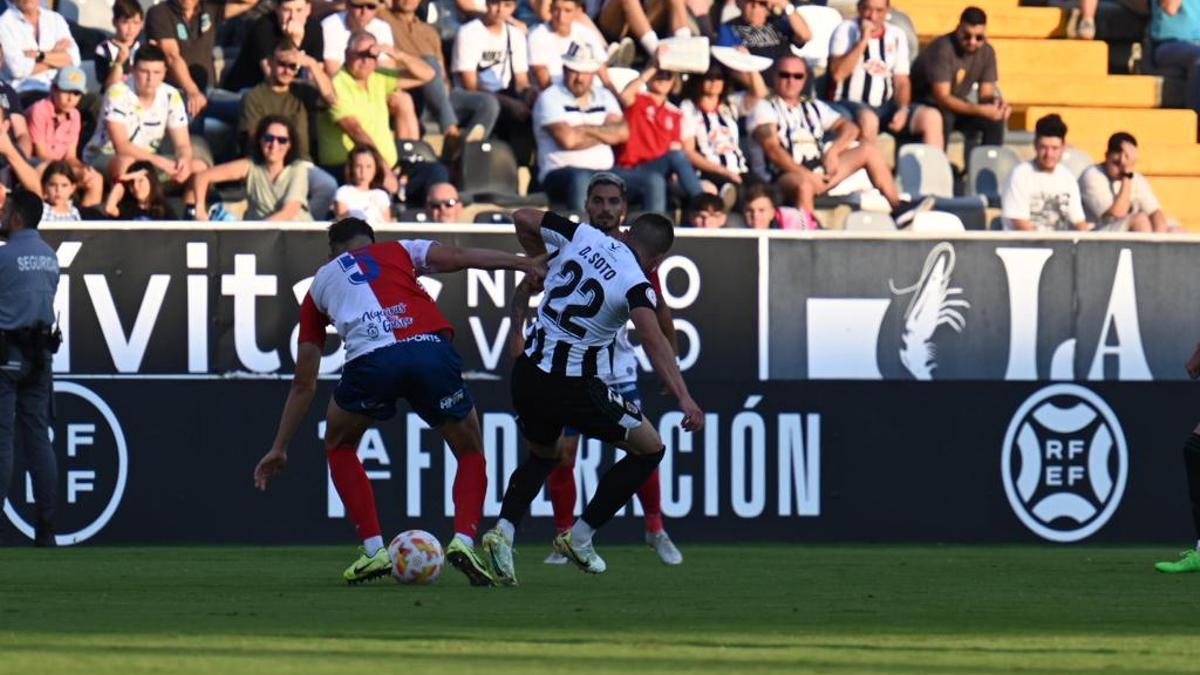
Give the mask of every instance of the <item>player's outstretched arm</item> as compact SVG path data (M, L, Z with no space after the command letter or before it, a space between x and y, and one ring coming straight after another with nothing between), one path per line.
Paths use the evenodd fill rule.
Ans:
M539 286L546 273L546 263L545 256L525 257L487 248L464 248L448 245L438 245L430 248L426 256L426 264L435 272L455 272L470 268L490 270L505 269L523 272L532 285Z
M514 220L518 239L522 247L531 258L546 254L545 243L541 233L542 221L547 212L542 210L529 208L522 208L514 211L512 215Z
M1192 355L1189 359L1185 366L1189 376L1194 380L1200 378L1200 344L1198 344Z
M314 344L307 342L301 342L298 347L297 362L291 387L282 412L276 436L271 448L259 462L254 471L255 486L260 490L265 490L270 479L286 467L288 446L305 415L315 394L321 356L321 349Z
M532 290L529 283L523 280L516 288L513 293L510 306L510 325L508 342L510 355L517 358L525 349L524 329L524 324L529 308L529 300L532 294Z
M641 339L643 347L656 372L665 384L668 390L677 400L684 415L683 428L689 431L698 431L704 426L704 413L691 397L675 359L675 352L659 327L657 316L654 311L646 307L636 307L630 310L630 317Z

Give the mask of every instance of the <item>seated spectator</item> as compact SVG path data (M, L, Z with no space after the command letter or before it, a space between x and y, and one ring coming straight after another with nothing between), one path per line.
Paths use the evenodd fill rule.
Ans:
M689 11L686 0L604 0L595 16L597 26L607 41L615 43L630 34L635 39L650 57L658 52L659 36L691 35Z
M809 74L807 63L797 56L786 56L778 63L773 95L757 103L746 124L756 142L761 146L770 180L782 189L785 199L805 211L808 218L812 219L815 197L824 194L860 169L865 169L871 182L890 204L898 225L905 226L918 211L932 207L932 198L919 203L901 202L894 179L877 146L864 144L851 148L858 135L858 127L820 100L804 100L801 95ZM742 204L747 204L745 193Z
M530 102L534 93L530 88L527 38L521 31L509 23L516 5L515 0L487 0L487 14L462 26L454 39L452 66L457 85L468 91L486 92L495 97L499 106L499 115L495 134L511 144L518 164L527 165L532 151L532 140L529 129L531 116Z
M443 157L452 158L456 145L460 148L463 143L490 137L499 115L499 103L494 97L482 92L465 91L460 88L451 88L442 52L442 43L439 33L433 26L418 19L416 13L423 0L392 0L391 9L381 9L379 16L390 25L397 49L420 57L434 70L433 76L420 90L424 104L430 108L445 137ZM466 128L467 134L461 132Z
M256 4L256 0L167 0L151 7L146 14L146 39L159 47L166 58L167 70L166 82L182 91L186 100L186 111L191 118L197 118L208 105L208 91L217 85L215 74L215 41L219 24L244 12Z
M30 138L24 107L17 92L6 82L0 79L0 120L7 119L9 123L9 130L10 138L26 157L31 156L33 151L32 139ZM4 164L0 162L0 169Z
M1186 105L1193 110L1200 111L1200 0L1157 0L1151 3L1151 15L1149 34L1154 64L1160 68L1184 70L1186 76Z
M318 112L337 104L332 85L321 66L313 57L297 48L288 37L277 43L268 60L268 79L245 93L242 100L238 126L240 145L250 149L249 135L266 115L280 115L292 120L296 130L297 157L312 162L313 156L311 140L315 139ZM315 165L310 165L308 177L309 187L309 212L316 218L325 218L330 210L337 184L334 177ZM308 81L301 80L298 75L301 71L307 74Z
M681 135L682 112L666 99L676 85L677 77L674 72L658 69L657 64L661 51L650 62L644 70L620 92L620 101L624 109L629 136L620 149L616 160L617 172L626 182L644 185L642 207L649 211L665 212L667 208L667 185L673 175L689 200L703 192L696 170L683 152ZM641 91L644 84L648 88L646 92Z
M399 190L398 177L392 172L399 160L397 140L418 138L419 130L411 96L403 89L411 82L377 69L378 46L373 35L363 31L352 35L348 44L344 67L333 78L332 82L337 102L330 110L319 115L317 145L319 162L330 175L342 175L349 150L360 144L373 146L384 159L387 170L383 187L394 196ZM409 169L406 197L410 203L423 204L428 187L449 178L448 171L439 162L414 163Z
M375 37L376 44L380 46L380 67L393 68L397 65L393 58L394 37L390 26L377 16L378 0L349 0L346 5L346 10L325 17L320 23L324 45L324 63L327 74L332 76L342 68L344 58L351 35L359 31L365 31Z
M174 185L186 184L193 173L207 169L206 162L194 158L184 103L178 90L164 82L166 71L166 58L162 50L154 45L144 45L135 56L132 76L127 81L114 84L105 94L100 120L95 133L84 149L83 160L114 181L126 173L132 163L141 160L152 162ZM170 143L163 143L169 137Z
M372 224L393 221L391 210L391 197L383 187L387 171L383 161L374 147L367 145L359 145L352 149L348 155L345 171L345 184L338 188L335 197L335 217L339 219L349 216L358 217Z
M1098 6L1099 0L1080 0L1079 5L1079 16L1072 36L1079 39L1090 40L1094 39L1096 34L1096 27L1095 18Z
M33 155L35 162L43 162L39 166L42 171L49 165L44 162L63 161L71 166L76 180L88 196L86 200L92 203L98 200L103 191L103 176L80 161L77 154L82 128L81 114L78 108L80 101L86 90L86 76L79 66L66 66L58 71L49 96L36 102L29 107L29 131L34 150Z
M721 198L715 195L705 193L699 195L690 202L686 222L692 227L704 229L715 229L727 227L728 215L725 210L725 206Z
M955 31L937 38L919 54L912 67L914 99L937 108L942 115L943 139L948 142L951 131L958 130L967 136L968 142L974 142L975 135L981 135L984 145L1003 145L1005 124L1013 108L1002 100L996 87L998 72L995 50L986 42L986 14L980 8L968 7L963 13ZM967 100L978 84L977 104Z
M65 161L52 161L39 173L25 159L12 142L8 134L8 123L3 121L0 125L0 155L6 159L18 183L30 192L42 199L44 203L43 222L66 222L96 219L99 215L93 207L97 203L95 194L85 196L76 207L77 180L71 167Z
M750 169L745 156L741 149L739 121L752 110L757 101L767 96L769 92L760 72L745 73L752 86L746 93L731 94L726 72L720 65L714 63L703 76L690 76L684 88L684 99L680 106L682 114L682 141L683 149L692 165L700 172L701 179L722 195L727 209L734 208L740 186L760 180Z
M280 0L273 11L260 16L247 28L246 36L234 62L224 74L222 87L227 90L237 92L263 82L266 76L267 62L272 53L281 42L287 41L315 61L324 73L324 67L321 62L325 55L325 44L320 23L312 14L312 0ZM339 61L343 50L337 53Z
M628 126L617 100L596 78L596 74L602 67L602 63L589 46L575 44L563 58L563 84L550 87L539 96L533 112L534 133L537 140L539 181L553 204L564 204L569 210L584 212L588 183L594 172L611 170L614 163L613 147L625 142L629 136ZM631 185L631 192L638 192L641 186Z
M114 36L101 42L97 45L93 58L97 77L103 92L115 84L124 80L129 73L133 57L141 44L139 39L144 23L144 12L138 0L115 0L112 5Z
M1097 230L1109 231L1162 232L1170 229L1167 219L1145 176L1135 171L1138 158L1138 147L1135 137L1125 132L1117 132L1109 138L1104 161L1085 170L1079 180L1081 199L1087 221Z
M3 57L0 67L0 79L8 82L23 98L22 104L27 104L47 93L58 70L68 65L80 65L81 58L78 46L71 35L66 20L57 12L40 7L40 0L10 0L8 7L0 16L0 53Z
M739 17L720 26L716 42L717 46L744 46L754 55L769 58L777 62L784 56L792 54L791 49L793 45L799 47L812 38L811 29L789 0L740 0L741 13ZM777 10L776 15L771 12Z
M446 224L462 222L463 203L454 185L447 183L439 183L429 190L425 205L426 212L431 222Z
M1002 214L1008 229L1049 231L1058 230L1089 230L1083 209L1079 187L1072 172L1060 163L1068 128L1058 114L1051 114L1038 119L1035 129L1035 146L1036 158L1015 166L1002 193Z
M196 207L195 218L199 221L208 221L207 193L210 184L245 180L248 204L244 219L252 221L307 221L312 219L308 211L307 162L298 159L295 144L296 132L291 120L282 116L272 115L261 119L255 134L255 143L251 159L239 159L210 168L197 174L194 180Z
M744 216L747 227L754 229L814 230L820 229L820 225L810 211L779 205L772 186L759 184L748 187L744 194Z
M605 54L607 47L602 36L581 19L586 16L583 10L583 0L552 0L549 23L540 24L530 31L528 41L529 62L535 85L543 91L552 85L562 84L562 55L568 51L572 43L589 44L596 54Z
M150 162L140 161L132 164L127 172L116 180L105 203L104 214L116 220L136 221L153 220L151 221L179 220L179 215L163 196L161 185L158 180L156 168Z
M886 22L891 0L858 0L858 19L843 21L834 31L831 38L829 66L831 97L860 128L862 143L874 144L882 127L901 140L915 136L925 143L938 148L944 148L942 116L936 107L912 104L912 85L909 75L910 63L907 40L900 29Z

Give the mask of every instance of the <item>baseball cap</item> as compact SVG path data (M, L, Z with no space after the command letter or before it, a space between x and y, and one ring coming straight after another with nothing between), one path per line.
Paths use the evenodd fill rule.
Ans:
M573 41L562 59L563 66L577 72L588 73L595 73L603 66L603 62L595 52L591 45L578 43Z
M87 77L83 70L79 66L69 65L60 69L54 81L54 86L62 91L76 92L82 94L86 93Z

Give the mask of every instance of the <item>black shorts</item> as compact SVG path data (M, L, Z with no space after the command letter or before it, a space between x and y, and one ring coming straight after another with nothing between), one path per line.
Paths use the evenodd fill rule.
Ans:
M611 443L624 440L630 430L641 425L643 417L638 406L628 401L597 377L568 377L544 372L522 355L514 366L511 382L514 409L518 416L518 425L522 433L529 441L552 448L567 425L588 437Z

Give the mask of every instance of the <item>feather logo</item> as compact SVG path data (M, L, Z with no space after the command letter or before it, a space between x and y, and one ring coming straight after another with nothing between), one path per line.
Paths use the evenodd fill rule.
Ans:
M931 380L936 365L937 347L932 340L939 326L947 325L959 334L966 325L962 310L970 308L970 303L960 297L963 289L950 286L951 276L956 263L956 255L952 245L947 242L942 242L933 248L927 257L920 276L915 284L901 288L896 287L893 281L889 279L889 287L892 293L897 296L912 294L904 314L904 326L901 338L902 345L899 351L900 361L916 380Z

